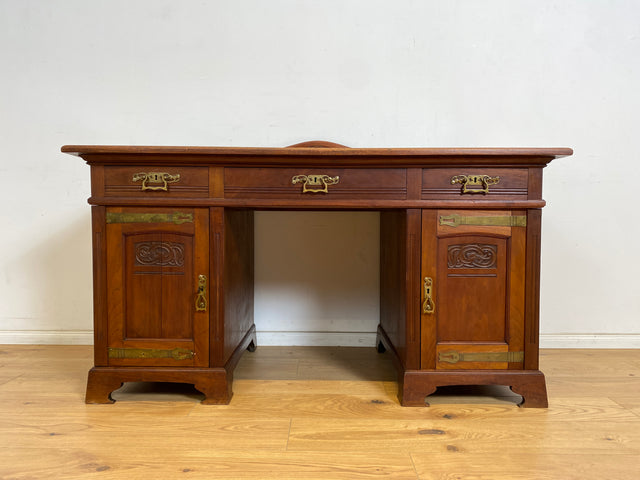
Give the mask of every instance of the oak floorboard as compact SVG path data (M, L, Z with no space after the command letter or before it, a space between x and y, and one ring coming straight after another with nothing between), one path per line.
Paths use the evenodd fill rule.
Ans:
M397 399L397 382L367 381L331 380L266 380L234 379L233 390L236 397L254 394L258 395L283 394L297 395L302 394L330 394L355 392L359 395L365 395L384 396L390 400Z
M587 373L593 377L597 376L610 377L613 371L628 374L640 374L640 349L541 349L540 354L540 368L549 377L581 375Z
M553 377L547 379L547 390L550 399L557 397L571 398L600 397L607 397L611 398L622 397L626 397L632 395L640 395L640 377L625 377L613 375L609 377L599 377L586 374L581 376Z
M420 480L587 480L600 480L604 479L633 480L637 478L637 467L638 457L634 455L582 454L530 454L470 454L451 445L446 451L439 454L426 452L411 454Z
M640 455L640 433L637 425L629 422L606 422L597 426L584 422L559 422L551 420L544 423L529 423L526 418L510 420L481 419L454 423L444 420L430 421L407 420L401 421L395 420L293 419L288 446L288 450L343 451L357 451L366 443L372 451L408 451L413 452L443 450L449 444L473 453L505 452L514 453L576 453L589 454L606 452Z
M328 479L392 478L405 479L593 479L598 478L635 479L640 449L640 394L638 387L640 350L542 350L541 369L547 374L549 409L521 409L514 405L518 397L505 387L474 387L446 388L429 397L430 408L404 408L398 404L397 383L390 379L391 358L366 348L259 347L255 353L244 354L236 371L233 397L229 405L200 405L201 394L188 384L129 383L114 393L115 405L85 405L84 400L87 372L92 363L91 346L0 346L0 479L98 478L107 479L189 478L204 479Z
M271 418L318 418L422 420L436 420L443 419L459 421L486 419L512 421L517 420L532 423L542 423L550 421L592 422L600 419L604 421L635 421L633 413L612 400L606 398L565 400L559 398L549 409L521 409L511 403L437 404L423 408L408 408L400 406L397 398L363 393L349 394L319 392L315 393L308 391L303 393L249 393L237 394L228 406L219 406L215 410L203 405L198 405L190 412L190 416L213 417L233 415L240 416L260 413Z
M360 480L386 478L402 480L419 480L409 455L378 455L374 458L365 453L357 453L273 452L268 453L251 451L225 452L210 451L205 454L196 451L187 455L174 451L164 451L159 455L138 452L100 451L88 448L74 450L71 456L68 449L31 449L11 448L5 452L8 463L0 469L4 474L3 479L21 480L47 478L84 479L108 479L147 480L151 478L163 479L238 480L248 479L307 480ZM20 458L37 455L40 461L17 467Z
M50 448L82 448L90 445L107 449L133 449L140 453L157 454L182 451L189 454L200 450L207 451L212 449L230 451L242 451L243 449L284 451L287 445L290 423L287 419L224 417L208 422L182 415L162 418L158 415L136 417L132 415L117 418L114 411L111 415L107 415L73 418L55 418L37 417L26 420L23 415L0 420L0 432L12 432L13 437L10 444L14 446L29 447L34 442L43 447Z
M612 401L631 412L636 416L640 417L640 396L620 396L612 398Z

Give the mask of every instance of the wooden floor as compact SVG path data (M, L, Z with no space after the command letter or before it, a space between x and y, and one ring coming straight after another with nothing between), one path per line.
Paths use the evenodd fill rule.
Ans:
M640 479L640 350L542 350L540 367L547 375L550 409L520 409L515 405L519 399L506 388L449 389L430 398L431 408L402 408L398 404L390 356L377 354L373 348L259 347L255 353L245 353L236 373L234 396L229 406L205 406L198 403L201 396L189 386L170 384L128 384L113 395L118 401L112 405L84 405L85 376L92 363L91 346L0 346L0 479L7 479L280 479L354 479L377 478L412 479Z

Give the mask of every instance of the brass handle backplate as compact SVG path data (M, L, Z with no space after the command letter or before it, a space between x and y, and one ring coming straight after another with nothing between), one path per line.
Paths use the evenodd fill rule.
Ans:
M197 312L202 312L207 310L207 297L206 299L207 291L207 279L206 275L199 275L198 280L198 287L197 294L195 302L195 307Z
M497 184L500 180L500 176L493 177L486 175L458 175L451 178L451 184L455 184L458 183L462 185L462 194L468 193L472 194L479 193L485 194L489 193L489 186ZM475 188L468 188L470 187L477 187Z
M433 314L435 310L435 304L432 297L432 293L433 281L431 277L424 277L424 301L422 307L423 313L428 314Z
M314 174L312 175L297 175L292 178L292 184L303 183L302 193L328 193L328 186L337 184L339 181L339 176L334 176Z
M141 191L147 190L156 191L168 191L168 183L174 183L180 181L180 174L171 174L164 172L141 172L133 175L132 180L134 182L142 181Z

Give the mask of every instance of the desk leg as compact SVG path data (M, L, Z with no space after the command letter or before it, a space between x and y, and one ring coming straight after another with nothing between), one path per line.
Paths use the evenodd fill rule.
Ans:
M546 408L548 404L545 380L543 373L537 370L509 371L476 370L472 371L429 371L411 370L404 373L401 389L400 401L403 406L429 406L427 396L436 391L437 387L457 385L501 385L510 386L512 391L522 396L522 402L518 405L525 408Z
M427 397L435 392L439 386L463 385L503 385L510 386L513 392L521 395L523 399L519 406L526 408L544 408L548 406L546 386L544 374L538 370L525 370L521 371L511 370L461 370L457 371L435 370L405 370L403 365L394 347L383 328L379 325L376 340L376 346L379 353L389 352L398 373L398 397L401 405L409 407L420 407L429 406Z
M168 382L193 384L195 388L204 394L203 404L228 404L233 394L231 389L232 377L232 372L227 372L226 368L209 368L131 367L93 367L89 373L85 402L89 404L114 403L111 393L119 388L126 382Z
M85 403L90 404L108 404L116 402L111 397L111 393L121 387L124 382L119 379L117 375L112 375L106 374L99 368L94 367L89 371L86 392Z
M193 384L197 390L206 395L201 404L228 404L233 396L232 385L234 369L245 350L254 351L257 345L255 328L253 324L224 367L210 368L168 367L94 367L89 371L85 401L89 404L103 404L114 403L111 393L119 388L126 382L169 382Z

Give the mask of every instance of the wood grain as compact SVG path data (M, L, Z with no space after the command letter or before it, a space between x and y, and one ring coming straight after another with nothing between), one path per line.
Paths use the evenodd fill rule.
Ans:
M447 402L422 409L402 408L397 401L395 382L388 379L393 370L388 354L379 354L372 348L261 347L254 353L243 356L236 370L235 395L229 405L211 406L200 405L197 391L184 385L128 383L114 394L122 400L112 405L86 405L83 398L85 373L93 362L90 346L0 346L0 403L4 407L0 425L0 479L96 478L123 479L153 478L240 479L366 479L370 478L419 479L636 479L640 442L640 350L541 350L541 367L547 371L550 400L549 409L518 409L505 390L482 387L446 389L435 394Z
M106 145L66 145L60 148L62 152L80 156L90 161L92 157L107 154L113 156L122 156L125 162L129 161L127 157L145 155L145 163L153 163L165 157L165 161L173 162L176 155L182 156L192 164L196 164L206 156L216 156L227 157L223 160L228 163L239 163L257 157L282 157L284 163L287 158L297 162L312 156L344 159L369 157L388 161L388 159L401 159L411 162L412 157L416 163L425 163L425 158L430 159L432 163L439 162L445 165L453 163L442 159L450 156L454 163L456 157L473 157L476 163L491 162L509 165L522 163L531 164L546 164L552 159L572 155L574 150L567 148L396 148L350 148L341 146L337 148L315 147L280 148L258 147L211 147L189 146L128 146Z
M435 479L484 480L506 479L515 480L557 480L623 479L633 479L632 466L637 460L634 455L624 454L573 454L569 453L532 455L507 453L500 455L470 454L453 444L446 444L446 451L440 451L436 454L418 453L411 455L420 479L425 480Z
M209 210L200 208L183 212L192 215L193 221L177 225L166 223L111 223L106 225L106 264L98 266L107 269L107 318L102 318L99 327L104 328L103 324L108 325L108 346L118 348L153 348L162 349L185 348L195 352L195 357L178 360L172 358L108 359L109 365L145 366L176 365L205 367L209 365L209 307L207 311L194 311L194 298L198 274L209 276ZM175 244L181 248L178 262L167 262L159 255L150 262L139 258L136 246ZM172 210L160 210L149 207L145 209L111 208L109 212L146 213L172 213ZM99 272L102 268L93 270Z

